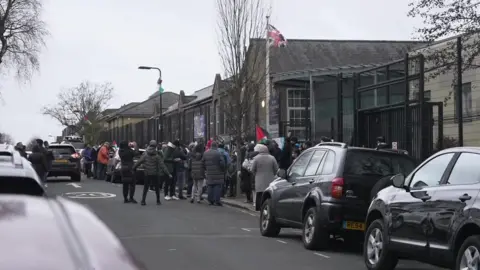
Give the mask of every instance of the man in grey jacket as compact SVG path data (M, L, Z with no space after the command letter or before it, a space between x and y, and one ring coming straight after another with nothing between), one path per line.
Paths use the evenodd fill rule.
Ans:
M204 153L202 163L206 176L206 180L208 188L208 200L211 206L212 205L222 206L220 199L222 191L222 186L224 183L225 167L226 169L225 159L222 153L218 152L218 146L216 142L212 142L210 149Z

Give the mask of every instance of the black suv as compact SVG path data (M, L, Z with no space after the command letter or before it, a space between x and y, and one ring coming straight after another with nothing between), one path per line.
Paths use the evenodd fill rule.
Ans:
M331 235L340 236L344 239L363 239L367 210L372 197L372 192L376 193L379 189L377 184L388 186L382 179L390 180L391 176L400 173L410 173L415 167L415 161L402 152L390 150L379 150L356 147L348 147L343 143L323 143L304 151L294 162L287 171L279 170L278 178L266 189L262 197L262 204L260 216L260 231L263 236L277 236L282 227L303 228L302 238L304 245L307 249L322 249L327 247Z
M479 269L480 263L480 207L478 198L480 189L480 148L461 147L447 149L433 155L416 168L413 172L406 177L402 174L396 175L392 177L393 186L387 188L378 193L370 206L366 222L368 230L365 235L364 252L364 260L368 269L380 269L387 270L394 269L399 258L405 258L414 259L441 267L448 267L454 269Z
M52 144L48 147L48 151L52 152L54 159L52 162L52 165L49 171L48 176L56 176L54 177L63 176L67 176L71 177L71 180L77 182L81 181L81 168L80 163L81 157L76 151L73 145L69 144Z

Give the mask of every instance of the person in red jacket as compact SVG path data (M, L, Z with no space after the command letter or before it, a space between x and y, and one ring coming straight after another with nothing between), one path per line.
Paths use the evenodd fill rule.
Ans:
M107 164L108 164L109 156L109 150L108 150L110 145L109 142L105 142L100 149L99 149L97 158L98 168L98 174L97 176L99 180L105 180Z

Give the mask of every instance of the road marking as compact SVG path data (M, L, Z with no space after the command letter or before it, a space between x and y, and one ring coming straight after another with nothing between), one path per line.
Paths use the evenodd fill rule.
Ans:
M314 254L321 257L329 259L331 257L320 253L315 252Z
M167 251L176 251L176 249L170 249Z
M74 183L69 183L65 185L67 185L73 186L73 187L77 188L81 188L81 185Z
M252 231L246 228L240 228L245 231L249 232Z
M75 199L99 199L112 198L117 196L115 194L100 192L68 192L70 193L65 193L61 196L64 196Z
M287 244L287 242L280 240L275 240L278 242L283 244Z

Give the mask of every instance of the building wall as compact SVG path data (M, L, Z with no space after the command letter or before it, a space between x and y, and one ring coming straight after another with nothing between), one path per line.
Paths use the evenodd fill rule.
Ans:
M114 119L108 122L109 128L110 129L111 129L124 126L130 124L134 124L144 120L148 118L130 117L124 117L120 116L120 117Z
M425 83L424 88L426 101L439 102L443 105L443 127L444 137L458 139L458 120L455 103L456 97L454 92L456 85L456 70L452 69L444 74L431 78L434 71L425 73ZM480 69L477 68L464 71L462 77L463 87L463 95L462 99L464 124L463 125L464 146L480 146L480 118ZM410 100L416 100L418 96L418 83L412 82L410 85ZM434 109L434 113L435 124L433 128L434 134L434 149L438 135L438 110ZM448 47L450 42L456 42L456 38L452 40L433 45L430 50L440 49ZM413 52L410 54L422 53L428 55L429 51L425 49L421 49ZM433 63L425 61L425 69L434 68ZM409 73L419 69L411 64ZM479 65L480 61L477 59L475 64Z

